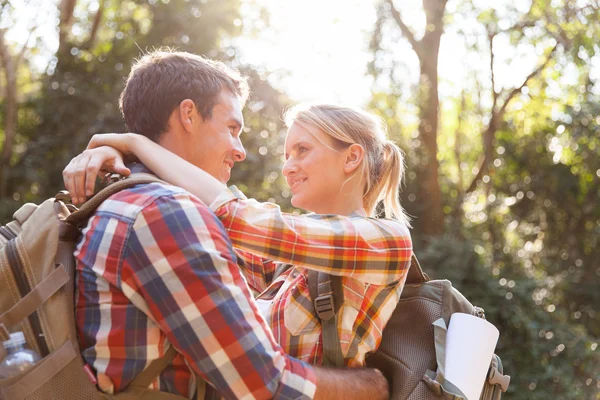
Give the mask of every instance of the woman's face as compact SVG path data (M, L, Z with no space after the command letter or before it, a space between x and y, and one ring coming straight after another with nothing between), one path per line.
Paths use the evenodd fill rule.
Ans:
M340 214L338 206L341 202L347 201L347 193L342 192L342 187L347 178L344 168L344 164L347 154L345 147L341 146L330 136L315 128L308 130L303 126L294 122L288 131L285 144L285 161L283 172L292 194L291 204L295 207L322 214Z

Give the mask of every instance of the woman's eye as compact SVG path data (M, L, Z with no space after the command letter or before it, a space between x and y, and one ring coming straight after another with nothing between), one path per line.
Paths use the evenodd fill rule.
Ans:
M298 149L298 153L301 154L305 152L306 151L308 150L304 147L299 147Z

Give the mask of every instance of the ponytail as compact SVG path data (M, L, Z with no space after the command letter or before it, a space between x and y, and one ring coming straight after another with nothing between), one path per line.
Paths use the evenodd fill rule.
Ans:
M382 189L382 195L386 218L395 218L403 222L410 227L410 219L400 204L399 199L399 191L400 185L403 181L405 168L404 156L401 150L392 142L387 140L384 145L384 162L381 180L385 183Z

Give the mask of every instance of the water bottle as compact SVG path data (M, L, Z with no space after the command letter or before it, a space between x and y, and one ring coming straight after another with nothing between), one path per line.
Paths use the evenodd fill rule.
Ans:
M26 348L25 345L26 341L23 332L17 332L10 334L10 339L2 343L7 353L7 355L0 364L0 377L5 378L14 376L24 371L33 365L41 359L40 355L34 351Z

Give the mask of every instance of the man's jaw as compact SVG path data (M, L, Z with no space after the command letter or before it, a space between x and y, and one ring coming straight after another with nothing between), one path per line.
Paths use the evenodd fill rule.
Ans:
M221 178L222 183L226 184L229 180L231 176L231 172L233 168L234 164L234 162L228 160L223 162L224 171L222 175L223 175L222 180Z

